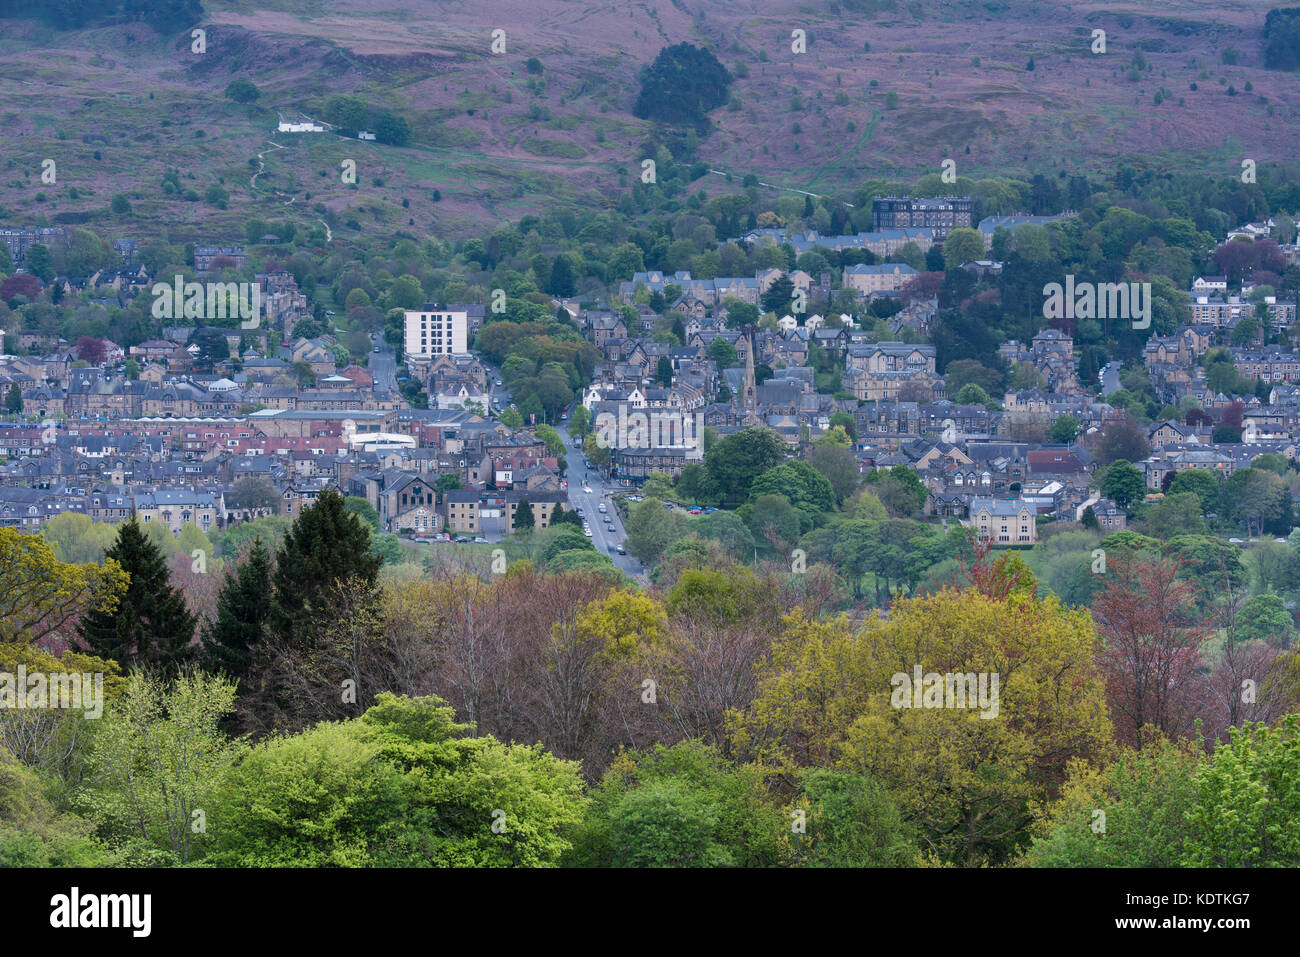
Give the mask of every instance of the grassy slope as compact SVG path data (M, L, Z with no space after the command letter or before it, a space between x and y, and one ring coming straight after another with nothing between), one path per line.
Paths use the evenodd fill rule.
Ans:
M1107 171L1119 156L1145 155L1162 164L1232 175L1244 155L1263 161L1295 155L1300 144L1300 78L1261 69L1258 32L1271 1L1149 0L1110 4L902 2L875 18L832 10L827 3L685 0L658 4L546 0L431 3L427 0L364 0L234 4L209 0L208 52L191 54L188 36L162 38L137 25L61 35L9 20L0 41L0 89L6 145L0 164L0 199L7 224L70 212L99 212L112 232L166 231L174 240L241 235L246 218L293 215L305 223L330 213L336 237L354 235L343 222L389 231L415 220L414 232L465 233L555 202L604 209L625 189L648 126L630 115L638 69L669 41L708 44L730 68L743 61L750 73L732 87L741 109L720 109L700 155L711 166L786 186L825 192L847 191L871 176L913 178L954 157L960 174ZM277 113L313 112L334 92L352 92L404 110L415 130L413 147L397 149L325 135L273 135ZM161 196L158 185L168 165L200 194L220 177L232 195L228 211ZM235 75L250 76L265 92L256 108L231 105L220 93ZM116 224L103 210L118 191L135 205L128 223ZM533 55L545 64L545 92L530 93L524 62ZM1096 57L1087 50L1092 28L1107 29L1110 52ZM1151 67L1135 82L1125 76L1139 45ZM790 30L809 32L808 53L790 53ZM506 55L489 54L490 32L506 29ZM1240 66L1221 66L1218 51L1229 45L1242 51ZM57 161L58 183L40 183L41 159ZM357 162L357 187L340 182L339 163ZM250 160L263 151L267 169L250 189ZM1241 89L1251 80L1255 92L1228 98L1219 77ZM711 194L727 187L720 177L700 182ZM1171 97L1156 108L1151 97L1163 85ZM886 109L888 92L899 94L899 109Z

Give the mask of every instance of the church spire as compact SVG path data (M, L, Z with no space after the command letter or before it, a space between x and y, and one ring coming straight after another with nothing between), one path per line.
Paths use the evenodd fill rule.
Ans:
M748 341L746 356L745 378L741 398L741 403L746 412L745 421L747 425L758 424L756 389L755 360L754 362L755 342L753 332L754 326L745 326L744 333Z

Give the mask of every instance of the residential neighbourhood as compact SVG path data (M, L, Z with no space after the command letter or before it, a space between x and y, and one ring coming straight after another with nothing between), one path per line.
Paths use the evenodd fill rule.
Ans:
M228 359L208 361L193 342L194 326L179 326L126 348L104 339L92 363L66 342L22 334L23 354L0 358L0 392L19 391L24 412L0 428L0 524L32 529L61 512L91 513L102 496L118 497L121 513L166 524L175 535L188 520L207 530L254 515L222 504L237 481L254 474L279 488L287 515L313 490L330 487L364 498L378 510L384 531L411 537L455 533L497 540L514 533L513 515L521 498L531 502L540 528L555 503L568 501L561 464L529 427L511 428L497 421L505 402L488 363L471 348L470 313L484 319L482 304L430 304L404 313L398 362L428 395L423 409L380 383L364 366L391 353L387 342L360 356L350 356L333 336L295 337L294 327L314 310L284 271L254 277L272 291L258 333L227 332ZM570 314L597 354L580 402L591 418L620 408L696 415L721 437L756 423L776 430L797 458L843 414L853 422L852 450L862 474L899 465L914 469L931 495L924 511L965 521L998 546L1033 545L1039 521L1073 521L1085 506L1123 528L1123 509L1098 494L1089 439L1125 413L1079 382L1074 342L1063 330L1044 325L1029 344L1005 341L997 351L1009 365L1034 370L1039 385L990 397L987 404L956 403L936 369L935 347L919 340L932 319L887 328L907 332L909 341L880 340L878 323L864 307L884 299L896 317L935 307L917 287L909 265L845 267L841 287L861 303L858 313L784 314L770 326L736 328L728 319L728 303L757 304L778 279L805 291L820 282L807 272L770 269L750 278L697 281L688 273L639 272L618 288L622 306L586 303ZM1203 358L1256 313L1255 303L1228 291L1224 277L1197 276L1185 295L1196 321L1148 340L1142 358L1154 392L1171 403L1195 402L1207 425L1166 419L1147 429L1150 454L1137 461L1147 488L1157 496L1181 470L1206 469L1225 478L1262 453L1294 458L1300 425L1300 359L1276 346L1225 346L1237 373L1271 387L1233 411L1241 425L1238 442L1215 441L1213 424L1233 405L1206 382ZM611 486L636 486L655 475L680 477L689 450L676 446L614 449L604 469ZM685 343L667 348L653 331L662 317L629 304L668 292L665 310L685 318ZM230 243L195 247L195 271L242 262L243 247ZM1295 320L1295 303L1269 295L1259 302L1259 329L1286 327ZM840 392L818 390L811 349L839 368ZM146 295L151 279L142 265L131 262L125 295ZM1065 416L1078 425L1070 441L1052 444L1045 432ZM8 230L16 253L49 232ZM457 491L442 491L429 477L454 476ZM97 278L62 280L73 290L94 288ZM1215 301L1233 305L1215 314L1197 309ZM718 348L737 357L733 366L714 360ZM761 231L744 237L758 244L774 238ZM1014 514L1006 533L992 525ZM870 233L854 244L870 249Z

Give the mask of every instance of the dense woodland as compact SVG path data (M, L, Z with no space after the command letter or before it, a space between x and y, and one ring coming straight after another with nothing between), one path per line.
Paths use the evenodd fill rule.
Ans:
M1186 541L1171 551L1133 532L1110 535L1089 606L1062 601L1020 555L993 555L955 530L943 541L886 544L916 530L865 491L828 546L901 559L890 607L884 619L844 594L853 559L796 570L770 562L742 565L717 540L691 535L664 551L651 588L637 588L612 567L565 565L585 539L564 525L523 535L535 548L499 573L439 560L387 570L368 546L369 524L329 493L268 542L257 531L212 578L208 608L196 608L194 576L172 571L157 542L134 521L118 527L100 562L64 562L43 538L0 529L0 668L107 674L105 715L96 721L76 711L5 711L0 727L0 861L9 864L784 866L1011 865L1296 865L1294 777L1300 764L1300 670L1293 642L1271 630L1267 607L1242 606L1241 568ZM892 693L894 674L922 671L1000 674L999 713L991 720L970 709L899 709ZM905 588L914 555L954 553L943 586ZM1062 572L1050 547L1029 559L1049 576Z

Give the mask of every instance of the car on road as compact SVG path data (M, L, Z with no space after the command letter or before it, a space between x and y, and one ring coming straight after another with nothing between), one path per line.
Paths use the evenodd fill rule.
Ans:
M373 349L374 354L375 353L379 353L382 351L381 350L380 346L376 345Z
M602 501L598 506L598 511L605 514L608 510L608 506Z
M581 518L584 514L584 511L581 507L577 507L576 510L577 515Z
M592 531L588 526L588 528L584 528L583 533L586 537L590 538L594 537Z
M617 554L622 555L626 555L627 553L625 546L620 543L617 547Z
M583 489L584 494L592 494L592 489L588 486L584 486Z
M495 385L500 388L503 384L503 380L499 378L498 377L495 381Z

